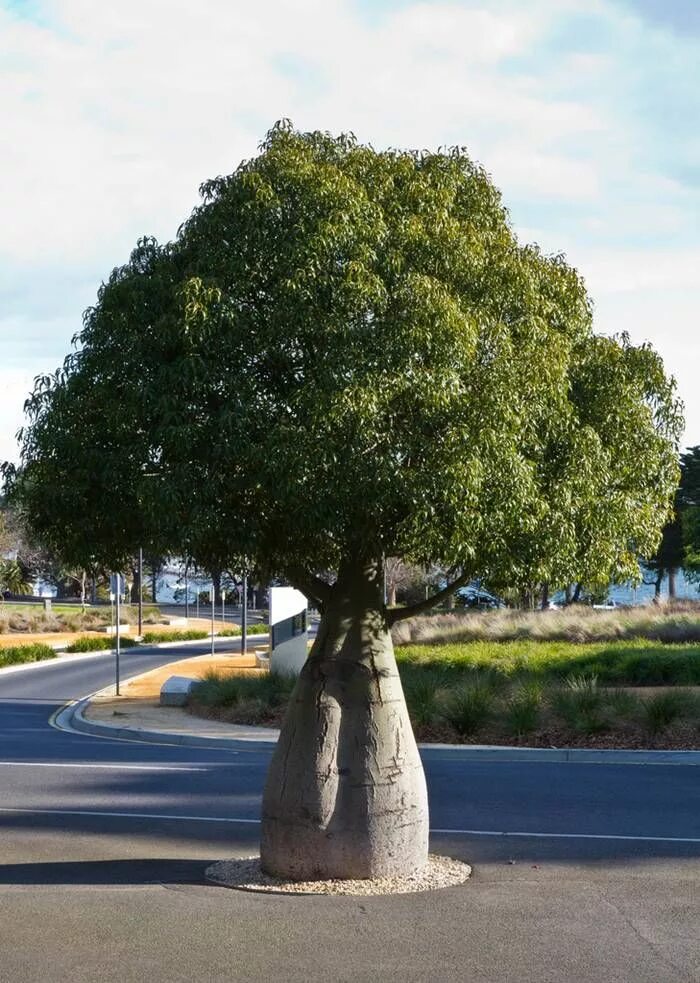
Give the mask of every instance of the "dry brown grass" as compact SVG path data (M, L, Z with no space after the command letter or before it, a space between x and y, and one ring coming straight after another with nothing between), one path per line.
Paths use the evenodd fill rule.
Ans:
M455 612L423 616L397 623L392 632L395 644L424 643L451 643L477 641L564 641L578 643L642 639L665 643L700 642L700 601L675 601L664 604L624 608L611 611L602 611L579 605L559 610L527 612L508 610L485 612Z

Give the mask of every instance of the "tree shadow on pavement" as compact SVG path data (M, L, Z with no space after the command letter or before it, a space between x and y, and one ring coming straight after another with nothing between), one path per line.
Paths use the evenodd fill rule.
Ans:
M0 885L32 885L36 886L65 885L77 886L96 885L155 885L205 884L204 870L214 861L210 859L189 859L151 858L146 859L12 863L0 866Z

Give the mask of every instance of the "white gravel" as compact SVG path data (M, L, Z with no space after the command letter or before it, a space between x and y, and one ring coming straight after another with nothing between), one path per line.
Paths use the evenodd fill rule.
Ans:
M359 895L364 896L398 894L435 890L464 883L471 875L471 867L467 864L447 857L430 855L427 864L417 872L406 876L356 880L285 881L270 876L262 871L259 857L254 857L221 861L208 867L205 873L207 880L222 886L243 890L276 893L339 895Z

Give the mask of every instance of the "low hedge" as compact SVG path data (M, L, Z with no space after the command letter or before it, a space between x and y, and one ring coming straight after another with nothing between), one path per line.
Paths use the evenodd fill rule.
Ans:
M192 630L170 631L147 631L142 637L144 644L151 644L163 642L170 642L196 640L203 640L210 636L209 632L202 630L190 629Z
M57 654L53 648L47 645L39 643L17 646L0 649L0 667L32 662L47 660L56 658Z
M268 625L260 623L256 623L254 624L249 624L246 629L247 635L257 635L268 634L270 629ZM232 627L224 629L218 632L218 637L237 637L241 635L241 627L237 625Z
M67 653L81 653L93 651L110 650L114 648L116 643L114 636L99 637L89 636L83 636L68 645L66 649ZM133 638L124 635L120 635L120 648L134 647L137 643Z

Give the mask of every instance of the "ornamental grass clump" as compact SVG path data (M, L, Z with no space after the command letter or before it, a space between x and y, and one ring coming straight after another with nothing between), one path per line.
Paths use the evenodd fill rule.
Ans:
M410 718L414 727L432 726L439 717L441 712L445 685L445 678L441 672L424 668L418 668L411 670L406 667L402 673L402 683Z
M642 717L645 728L651 736L655 736L659 734L688 717L696 715L698 707L696 699L686 691L680 690L672 690L655 694L644 701L643 706Z
M543 693L542 686L537 682L532 681L517 686L506 703L504 721L507 732L518 737L531 733L536 730L540 722L543 699Z
M492 682L485 680L477 680L464 685L450 695L444 707L443 714L448 723L462 736L470 736L482 729L492 720L496 707L497 698Z
M598 687L597 676L573 675L566 679L564 687L552 691L551 704L554 711L574 731L588 735L603 731L606 725L604 697Z

